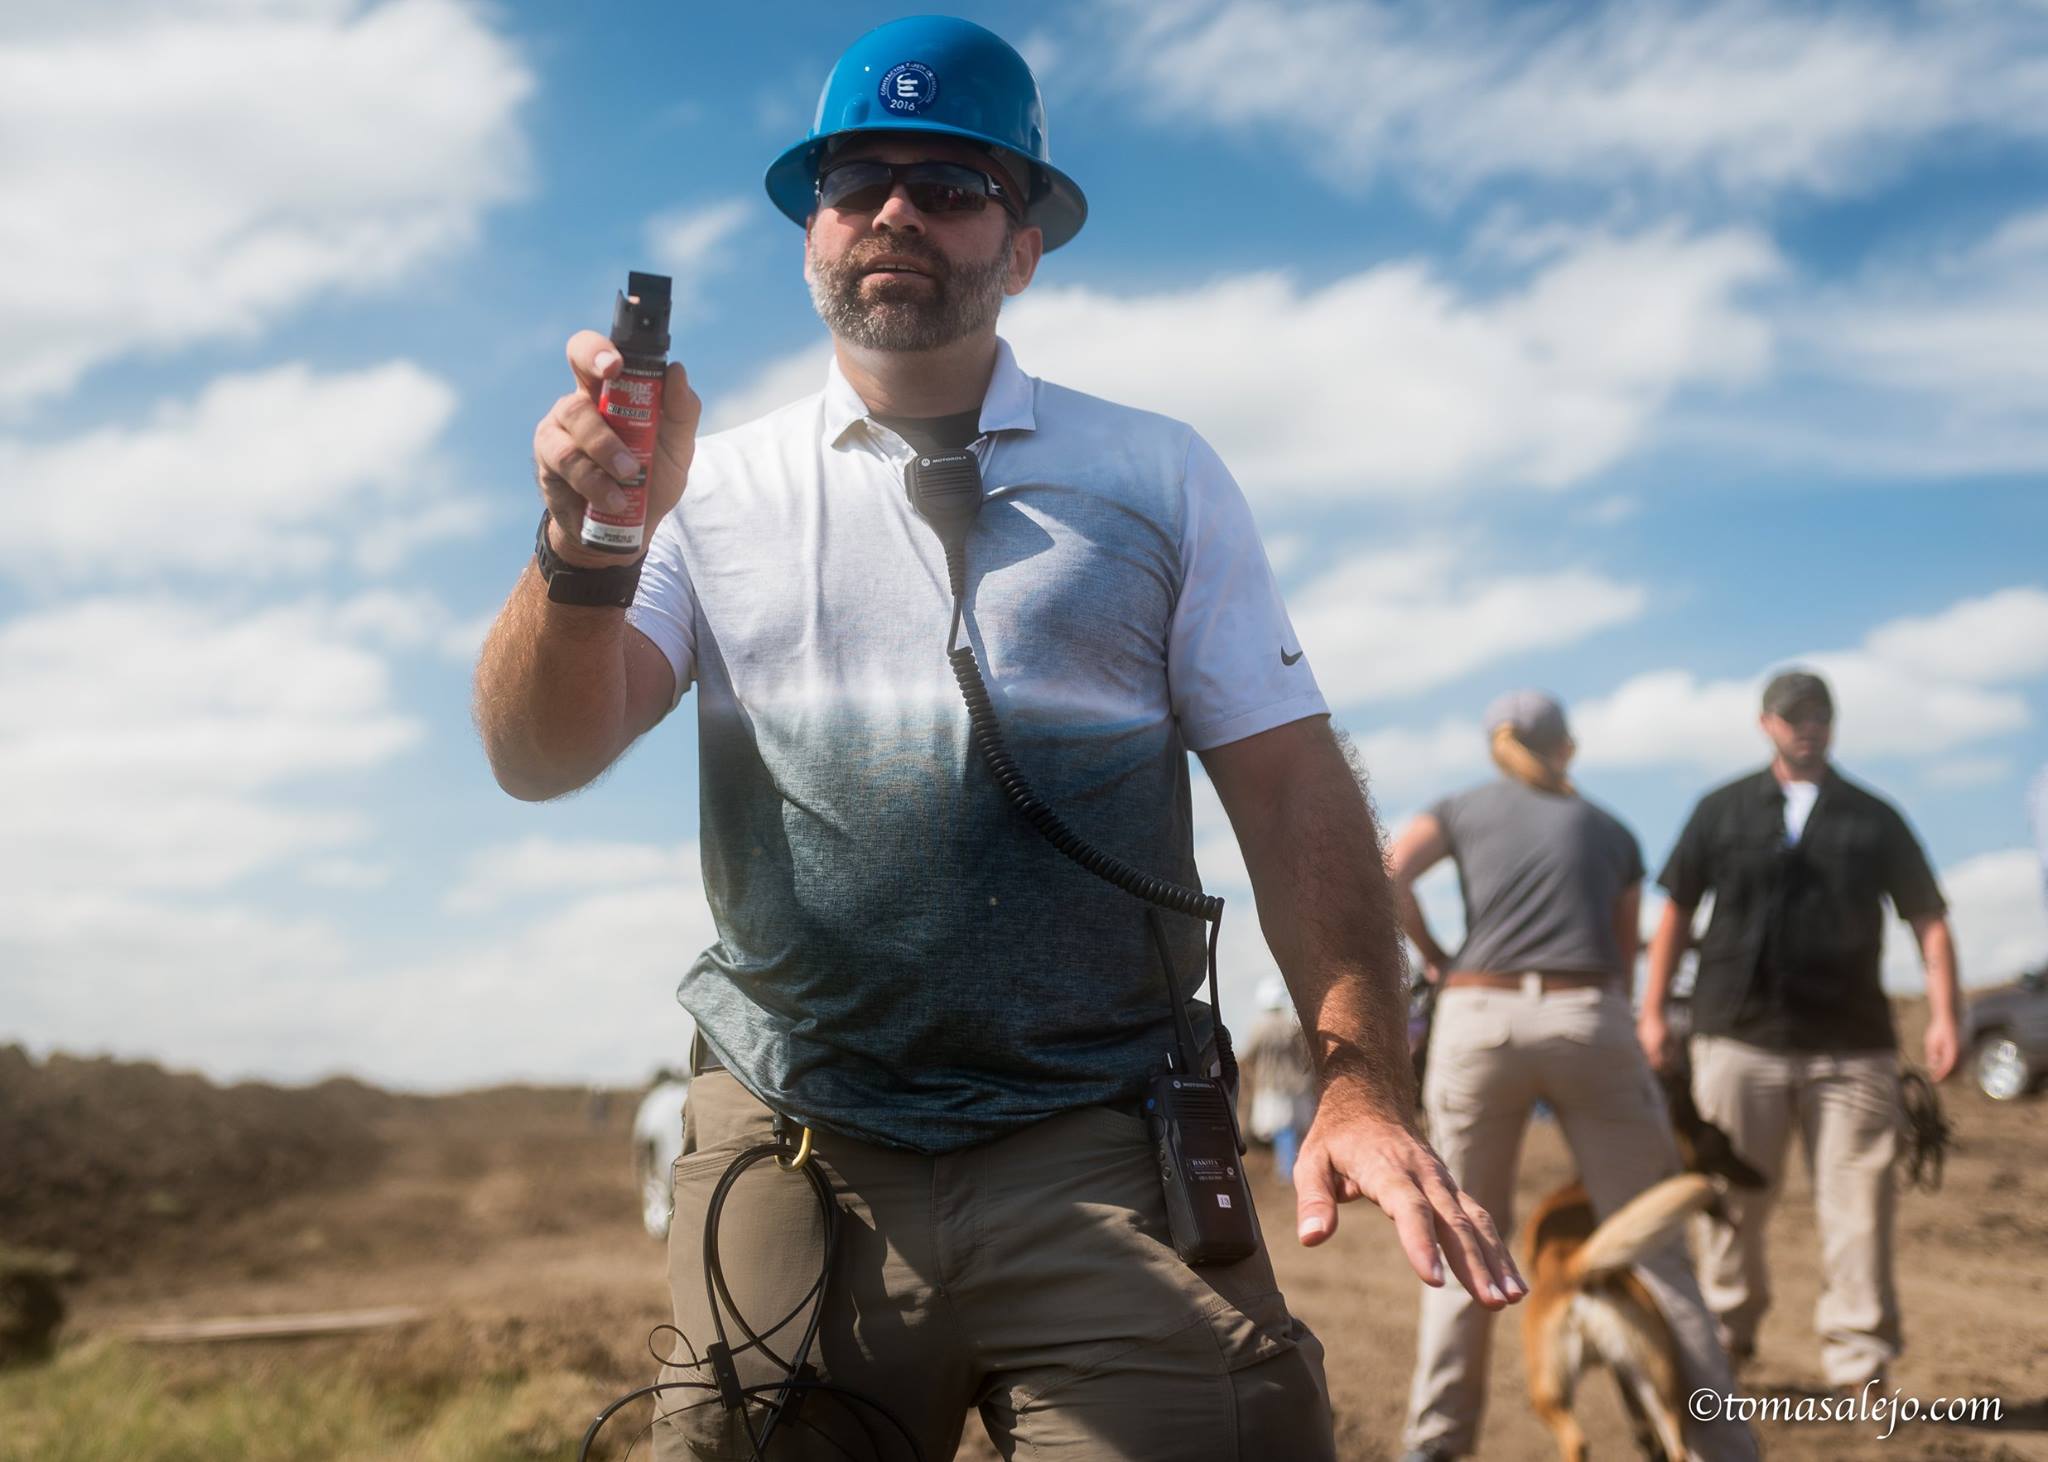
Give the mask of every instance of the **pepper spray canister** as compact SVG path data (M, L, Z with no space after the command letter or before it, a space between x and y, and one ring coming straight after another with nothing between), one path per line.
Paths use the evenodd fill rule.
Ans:
M579 538L585 547L620 554L640 554L644 544L648 478L661 416L663 390L670 339L671 279L667 276L630 271L627 290L618 296L610 338L622 358L617 374L603 383L598 403L600 414L640 467L635 479L621 487L627 505L616 514L588 505Z

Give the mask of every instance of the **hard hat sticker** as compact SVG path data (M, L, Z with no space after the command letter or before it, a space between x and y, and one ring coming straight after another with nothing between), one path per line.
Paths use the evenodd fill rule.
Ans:
M880 100L886 109L897 114L912 115L922 112L934 103L938 90L938 80L934 72L921 62L903 62L888 70L882 78L879 89Z

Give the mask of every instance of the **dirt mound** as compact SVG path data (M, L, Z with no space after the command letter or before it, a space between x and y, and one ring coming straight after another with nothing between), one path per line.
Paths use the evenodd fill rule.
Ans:
M0 1223L0 1243L75 1254L91 1272L115 1273L170 1256L231 1217L300 1190L362 1178L376 1166L384 1148L375 1125L402 1100L350 1080L333 1080L305 1089L251 1083L222 1088L196 1075L170 1073L154 1065L54 1055L39 1063L16 1045L0 1051Z

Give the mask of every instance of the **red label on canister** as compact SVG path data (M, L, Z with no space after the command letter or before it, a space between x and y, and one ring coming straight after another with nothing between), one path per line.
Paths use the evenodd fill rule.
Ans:
M664 362L630 358L623 362L619 374L603 384L598 405L606 423L640 466L635 481L620 488L627 501L625 511L614 514L593 506L587 507L581 539L588 546L617 550L637 550L642 544L646 513L646 477L653 457L660 418L665 371Z

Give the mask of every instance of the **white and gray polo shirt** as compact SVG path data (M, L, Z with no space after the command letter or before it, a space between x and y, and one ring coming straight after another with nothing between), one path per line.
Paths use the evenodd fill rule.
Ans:
M631 622L668 656L680 694L698 687L703 877L719 937L684 973L677 994L720 1059L769 1104L828 1130L927 1152L956 1150L1076 1106L1134 1096L1171 1044L1164 983L1138 901L1063 858L1012 809L979 758L945 653L952 608L941 544L905 497L909 444L874 421L835 365L822 392L699 443L684 498L654 532ZM1186 756L1328 710L1293 633L1243 495L1211 448L1188 426L1028 377L1003 342L979 418L984 505L968 541L969 630L1010 749L1035 789L1080 837L1148 872L1195 886ZM1170 914L1182 994L1193 997L1202 975L1203 928Z

